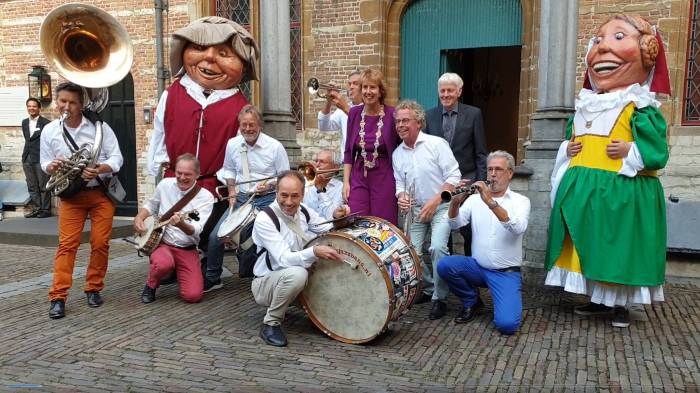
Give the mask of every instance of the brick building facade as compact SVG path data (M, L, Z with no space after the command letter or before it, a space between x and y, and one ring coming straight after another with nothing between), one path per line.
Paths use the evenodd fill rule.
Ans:
M443 4L442 0L301 0L300 80L304 82L313 75L322 81L342 83L349 72L371 66L383 70L388 90L387 103L395 103L400 96L402 57L401 31L404 15L417 4ZM672 194L686 200L697 200L700 183L700 126L684 120L685 97L698 91L686 92L689 39L691 35L691 15L695 1L685 0L644 1L639 0L572 0L578 10L578 27L576 60L577 90L582 82L584 52L588 40L603 21L616 12L638 13L659 25L667 50L673 96L662 99L664 114L669 125L668 140L672 151L667 168L659 173L667 195ZM136 55L132 73L134 79L135 95L139 200L152 191L153 179L146 177L144 161L151 129L140 116L143 107L157 105L154 41L154 12L152 2L127 0L112 1L88 1L110 12L125 26L133 41ZM43 15L59 3L39 3L22 0L0 2L0 87L21 86L26 84L26 75L34 64L43 64L38 47L38 31ZM514 93L518 98L514 149L519 162L523 162L532 134L532 117L537 108L541 0L521 0L520 5L521 36L519 64L519 85ZM316 114L323 104L321 99L311 97L302 89L302 112L296 140L302 148L302 156L309 159L321 146L337 146L337 135L316 132ZM164 19L166 46L171 32L199 16L214 13L222 1L172 0ZM22 179L19 161L22 142L20 127L0 127L0 158L6 170L0 177ZM259 37L260 0L249 0L251 31ZM546 220L540 219L532 230L542 233L546 228ZM260 104L260 89L253 87L253 102ZM527 182L520 180L515 185L524 191L528 188ZM489 8L500 6L500 1L485 2ZM545 183L550 174L540 174L541 182ZM52 72L54 87L59 78Z

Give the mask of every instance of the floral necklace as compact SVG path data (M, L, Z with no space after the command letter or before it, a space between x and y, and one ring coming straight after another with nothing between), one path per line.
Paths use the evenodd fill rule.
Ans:
M379 153L378 151L380 143L380 139L382 134L384 111L384 106L381 104L378 115L379 117L377 125L377 130L375 135L374 148L375 148L372 154L372 161L369 161L367 157L367 153L365 149L366 144L365 141L365 117L366 113L365 110L366 106L363 106L361 114L360 130L359 133L360 139L359 144L361 148L361 153L364 163L364 177L367 177L367 169L372 169L376 167Z

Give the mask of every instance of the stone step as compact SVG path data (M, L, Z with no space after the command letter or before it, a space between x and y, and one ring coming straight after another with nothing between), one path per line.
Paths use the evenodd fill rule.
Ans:
M58 245L58 217L53 216L48 218L6 218L0 222L0 244L7 244L28 245L52 247ZM114 218L111 238L121 238L133 235L132 220L128 218ZM80 239L81 244L89 242L91 220L87 220Z

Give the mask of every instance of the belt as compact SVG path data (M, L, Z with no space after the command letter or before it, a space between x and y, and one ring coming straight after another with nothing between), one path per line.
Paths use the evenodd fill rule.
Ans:
M194 250L198 247L196 245L184 246L186 247L178 246L174 245L167 242L163 241L164 244L169 246L175 248L188 251L193 250Z
M97 189L102 189L102 186L98 184L98 185L90 186L86 186L82 189L86 191Z
M511 266L513 267L509 267L500 269L494 269L495 271L507 273L505 272L521 272L521 267L519 266Z

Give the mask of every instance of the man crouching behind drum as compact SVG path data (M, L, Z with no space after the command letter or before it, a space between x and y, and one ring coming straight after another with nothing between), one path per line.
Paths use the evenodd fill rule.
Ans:
M155 293L161 279L175 271L179 285L181 298L188 303L195 303L202 299L203 291L203 281L198 252L196 247L199 241L199 236L212 211L215 200L210 192L195 183L200 174L200 162L194 155L187 153L178 157L175 164L175 178L164 178L158 185L152 198L145 203L134 219L134 228L136 232L143 233L147 231L144 220L151 215L158 215L161 221L168 220L169 224L165 226L162 241L150 256L150 268L147 281L142 294L142 303L150 303L155 301ZM181 213L197 210L199 221L188 221ZM181 201L182 208L173 207Z
M259 255L254 267L255 278L252 282L251 289L256 302L268 308L259 334L267 344L275 346L287 346L286 336L281 326L287 308L305 287L308 275L307 270L319 258L342 262L341 256L331 246L319 245L304 249L304 245L315 236L329 231L333 226L329 223L323 223L324 219L312 209L307 209L301 202L304 196L305 179L298 171L285 171L277 179L277 187L276 200L256 217L252 234ZM333 216L339 218L346 214L345 207L340 207Z

